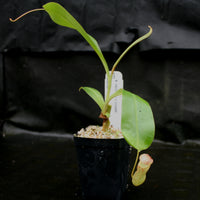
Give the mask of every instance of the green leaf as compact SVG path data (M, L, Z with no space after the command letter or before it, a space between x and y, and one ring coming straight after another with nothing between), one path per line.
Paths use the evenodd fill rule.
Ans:
M97 90L93 88L89 87L82 87L78 90L82 89L97 103L101 110L103 109L105 101L104 103L104 100L102 94Z
M147 101L146 101L138 96L130 92L123 90L122 97L122 116L121 125L122 133L128 143L139 151L146 149L150 146L154 138L155 127L154 122L153 114L150 106Z
M73 29L74 29L79 32L94 50L96 52L100 59L108 76L109 76L109 69L106 61L96 40L84 30L84 29L74 17L63 7L59 4L54 2L50 2L42 6L49 15L52 20L53 21L57 24L63 26Z
M123 89L120 89L118 90L109 97L108 102L108 103L114 98L118 96L122 95Z
M114 64L113 67L112 71L114 71L116 67L124 56L125 56L127 52L137 44L146 39L152 34L152 30L153 31L151 26L148 26L150 30L148 30L150 31L136 40L130 45L125 49L125 50L120 56Z
M123 89L120 89L118 90L114 93L105 101L104 108L102 109L102 113L108 117L110 117L110 113L109 115L106 113L109 105L109 103L113 98L118 96L121 95L122 95L122 93Z
M112 106L111 105L107 105L107 107L105 115L106 116L109 118L110 116L110 114ZM104 113L103 112L103 114L104 114Z

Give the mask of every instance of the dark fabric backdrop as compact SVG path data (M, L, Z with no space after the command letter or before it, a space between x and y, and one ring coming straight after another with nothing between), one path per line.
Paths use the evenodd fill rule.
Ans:
M188 139L200 139L200 93L200 62L199 58L200 54L200 2L196 0L158 0L154 1L144 0L107 1L103 0L87 0L67 1L57 1L71 12L91 35L97 39L110 66L124 49L129 44L135 39L148 31L148 25L152 26L154 31L151 37L130 51L121 63L118 68L123 74L125 82L125 88L141 96L150 102L153 110L156 122L156 138L174 142L182 142ZM0 4L0 22L1 26L0 35L0 73L1 81L0 92L1 124L4 133L44 133L55 134L72 133L90 124L100 124L98 117L99 112L98 108L88 96L78 90L80 86L92 86L103 92L104 71L98 58L85 41L74 31L53 24L45 12L32 13L14 24L8 21L9 16L14 18L28 10L40 7L48 1L34 0L20 1L2 0Z

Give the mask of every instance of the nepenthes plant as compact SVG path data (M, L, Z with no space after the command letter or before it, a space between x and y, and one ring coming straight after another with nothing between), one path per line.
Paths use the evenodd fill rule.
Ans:
M133 147L137 150L137 154L136 159L134 166L133 171L134 172L139 155L140 151L147 149L152 143L154 138L155 130L154 120L152 111L150 106L148 102L135 94L123 89L118 89L115 93L111 94L112 78L115 70L121 60L131 48L145 39L147 39L152 33L152 29L149 25L149 30L146 34L139 38L129 45L127 49L122 53L113 65L112 68L109 68L107 63L99 46L96 40L90 35L89 35L76 19L63 7L59 4L54 2L49 2L41 8L28 11L19 17L14 20L10 18L10 21L14 22L18 20L24 16L32 12L41 11L46 11L49 15L53 22L61 26L73 29L79 32L82 36L94 50L98 56L105 70L106 76L107 74L108 84L107 93L105 97L96 89L89 87L80 87L80 89L84 90L98 105L100 109L100 113L99 117L103 119L102 130L106 132L110 125L109 117L112 108L110 104L109 104L112 99L122 94L122 103L121 126L121 131L125 139L129 145ZM148 170L143 173L138 173L141 175L136 177L136 185L140 185L142 181L137 182L137 178L140 177L139 179L142 180ZM134 177L132 172L133 179Z

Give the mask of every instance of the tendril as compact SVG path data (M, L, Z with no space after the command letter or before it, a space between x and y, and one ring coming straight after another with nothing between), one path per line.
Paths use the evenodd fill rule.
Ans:
M10 18L8 19L12 22L16 22L17 21L21 18L30 13L42 10L45 10L42 8L37 8L39 9L34 9L26 12L15 19Z

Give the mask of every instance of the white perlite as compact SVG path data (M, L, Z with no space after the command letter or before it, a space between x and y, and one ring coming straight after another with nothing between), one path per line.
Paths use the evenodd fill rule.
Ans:
M116 139L123 138L123 136L120 130L116 129L112 127L109 127L108 131L104 132L103 130L102 132L102 126L98 126L92 125L94 126L89 126L85 129L83 128L79 131L78 132L76 135L78 137L92 138L107 139Z

